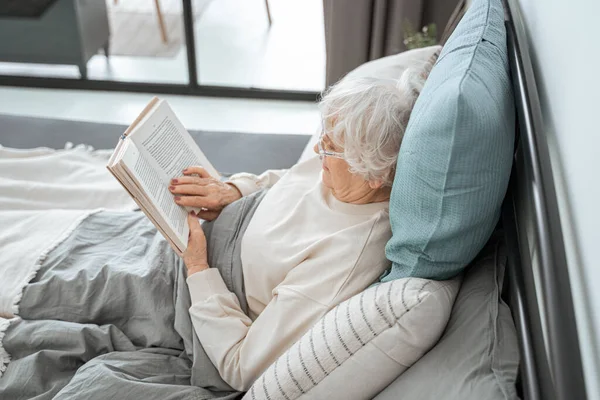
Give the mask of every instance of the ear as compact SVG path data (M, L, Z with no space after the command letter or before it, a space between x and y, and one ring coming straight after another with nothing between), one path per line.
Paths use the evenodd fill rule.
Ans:
M383 180L377 179L378 180L374 180L368 181L370 188L374 190L379 189L384 185L384 184Z

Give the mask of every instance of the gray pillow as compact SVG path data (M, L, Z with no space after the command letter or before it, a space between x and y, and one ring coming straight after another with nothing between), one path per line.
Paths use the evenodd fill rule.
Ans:
M375 398L379 400L395 399L414 400L445 400L518 399L515 384L518 370L519 354L515 328L509 308L499 296L506 263L505 247L497 240L491 240L467 271L453 308L451 316L445 331L438 344Z

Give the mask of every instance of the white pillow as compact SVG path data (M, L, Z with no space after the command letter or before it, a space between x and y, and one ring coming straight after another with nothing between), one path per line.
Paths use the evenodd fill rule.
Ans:
M386 387L433 346L440 337L448 321L454 300L460 285L460 277L445 281L436 281L417 278L404 278L372 287L337 306L329 312L309 331L260 376L243 399L284 399L289 400L304 399L370 399Z
M410 50L397 54L377 59L361 65L348 73L343 79L362 78L366 77L371 78L378 78L399 79L406 68L413 68L420 71L430 59L434 53L442 48L439 44L427 47Z
M348 73L344 79L349 78L371 77L378 78L386 78L399 79L406 68L414 68L418 70L422 69L425 64L437 50L442 48L438 45L410 50L398 54L385 57L365 63ZM320 132L316 132L309 141L298 162L304 161L314 155L313 148L318 139Z

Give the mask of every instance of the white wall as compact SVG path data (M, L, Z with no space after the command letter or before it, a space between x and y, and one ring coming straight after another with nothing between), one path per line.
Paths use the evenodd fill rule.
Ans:
M511 5L518 2L524 17L541 101L545 127L549 136L563 225L567 238L569 270L573 287L580 340L582 344L589 398L600 399L598 362L600 334L600 27L600 0L512 0Z

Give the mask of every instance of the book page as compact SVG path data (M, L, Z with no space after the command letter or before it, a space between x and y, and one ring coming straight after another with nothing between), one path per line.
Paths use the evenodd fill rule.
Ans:
M158 104L148 117L140 123L136 129L129 137L136 145L142 155L162 176L164 183L168 185L170 179L181 176L183 169L192 166L202 166L214 177L218 179L219 175L187 131L164 100L160 100Z
M136 183L135 179L121 160L112 167L109 170L121 184L134 200L140 208L169 243L176 253L181 256L186 247L164 220L154 206L143 192L140 184Z
M140 185L147 198L159 214L156 219L159 221L164 221L176 237L170 238L183 251L187 246L187 242L189 230L187 223L187 210L183 207L176 204L161 174L155 169L134 144L130 142L124 152L122 159L123 164L127 170Z
M109 161L108 167L139 204L143 204L142 209L168 240L181 252L187 247L189 229L187 223L187 209L176 204L173 196L168 189L171 179L183 175L183 169L193 166L202 166L214 177L219 179L218 173L180 122L166 102L155 97L148 104L144 110L125 132Z

